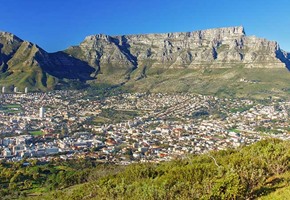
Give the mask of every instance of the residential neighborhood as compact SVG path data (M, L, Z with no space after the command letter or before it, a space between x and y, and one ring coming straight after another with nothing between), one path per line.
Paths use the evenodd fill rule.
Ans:
M261 102L248 99L232 99L184 93L176 94L146 93L125 93L101 98L97 96L89 99L86 92L74 91L54 91L46 93L13 93L0 95L0 148L1 154L0 159L11 161L18 161L24 158L48 161L57 157L64 160L76 157L90 157L101 162L111 162L124 165L136 162L159 162L187 156L193 154L202 154L230 148L236 148L253 143L268 137L273 137L285 140L290 139L289 117L290 103L276 99L271 99Z

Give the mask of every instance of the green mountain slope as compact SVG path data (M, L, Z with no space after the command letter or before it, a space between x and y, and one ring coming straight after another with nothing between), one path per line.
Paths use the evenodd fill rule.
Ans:
M91 79L90 74L95 70L82 61L75 59L64 53L60 52L49 54L35 44L22 40L10 33L2 32L0 35L0 76L0 86L13 87L17 87L21 90L28 86L32 90L49 90L54 89L56 85L67 80L75 80L82 81Z
M177 69L164 70L152 69L148 69L146 78L136 81L129 80L123 87L127 89L146 92L146 91L157 92L188 92L209 95L214 95L228 97L233 96L237 97L254 98L279 97L286 98L289 96L290 88L290 72L286 69L246 69L242 67L238 67L231 69L205 69L201 70Z

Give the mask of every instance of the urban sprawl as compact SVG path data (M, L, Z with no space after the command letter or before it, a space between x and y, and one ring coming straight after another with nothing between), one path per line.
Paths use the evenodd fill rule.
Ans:
M7 93L3 87L0 96L0 159L5 159L9 161L18 161L24 159L37 159L43 161L49 161L55 158L68 159L79 157L89 157L102 162L111 162L124 165L136 162L159 162L187 156L191 154L199 154L229 148L235 148L253 143L267 137L274 137L286 140L290 138L289 118L290 102L274 99L269 99L262 101L243 99L220 98L186 93L174 94L148 93L126 93L105 97L93 97L82 91L56 91L44 93L29 93L27 87L24 93L20 93L16 88L13 93Z

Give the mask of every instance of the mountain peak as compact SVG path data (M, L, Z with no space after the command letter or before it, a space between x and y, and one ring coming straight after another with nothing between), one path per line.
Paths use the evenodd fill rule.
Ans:
M12 41L16 40L20 42L24 41L20 39L20 38L13 34L8 32L3 32L5 31L1 32L0 33L0 40L3 40L4 39L10 42L14 42Z
M204 32L221 33L231 35L235 35L244 36L246 35L245 30L243 26L233 26L231 27L227 27L215 28L202 30L196 31L192 31L195 32Z

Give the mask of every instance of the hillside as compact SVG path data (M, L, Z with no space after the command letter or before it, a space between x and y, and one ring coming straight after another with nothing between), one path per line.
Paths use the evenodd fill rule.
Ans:
M48 53L36 45L22 40L12 34L4 32L0 33L0 46L1 50L0 61L1 66L0 79L0 85L23 87L27 86L36 89L44 90L64 88L64 85L81 88L85 85L101 85L121 86L132 91L171 92L195 92L205 94L211 94L227 96L249 97L287 96L290 88L288 84L290 80L289 65L289 54L283 51L276 42L253 36L247 36L243 27L230 27L180 33L152 34L134 35L112 36L101 34L89 36L78 46L73 46L62 52Z
M0 85L8 88L16 86L21 90L25 87L29 87L30 89L43 90L50 90L55 88L57 84L68 79L82 81L91 79L90 74L94 70L87 64L64 53L60 52L50 54L45 51L35 44L25 41L10 33L4 32L0 32Z
M215 152L209 152L203 155L188 155L188 158L182 160L178 159L169 162L134 164L128 166L106 165L101 164L93 165L88 160L70 161L55 161L50 164L37 166L35 163L30 166L25 167L16 163L9 167L4 163L1 164L1 177L2 187L1 194L3 199L10 199L14 196L20 199L127 199L255 199L259 198L264 199L282 199L289 193L290 173L289 163L290 155L289 142L272 139L268 139L246 147ZM11 166L16 173L9 173ZM9 185L6 190L5 185Z

